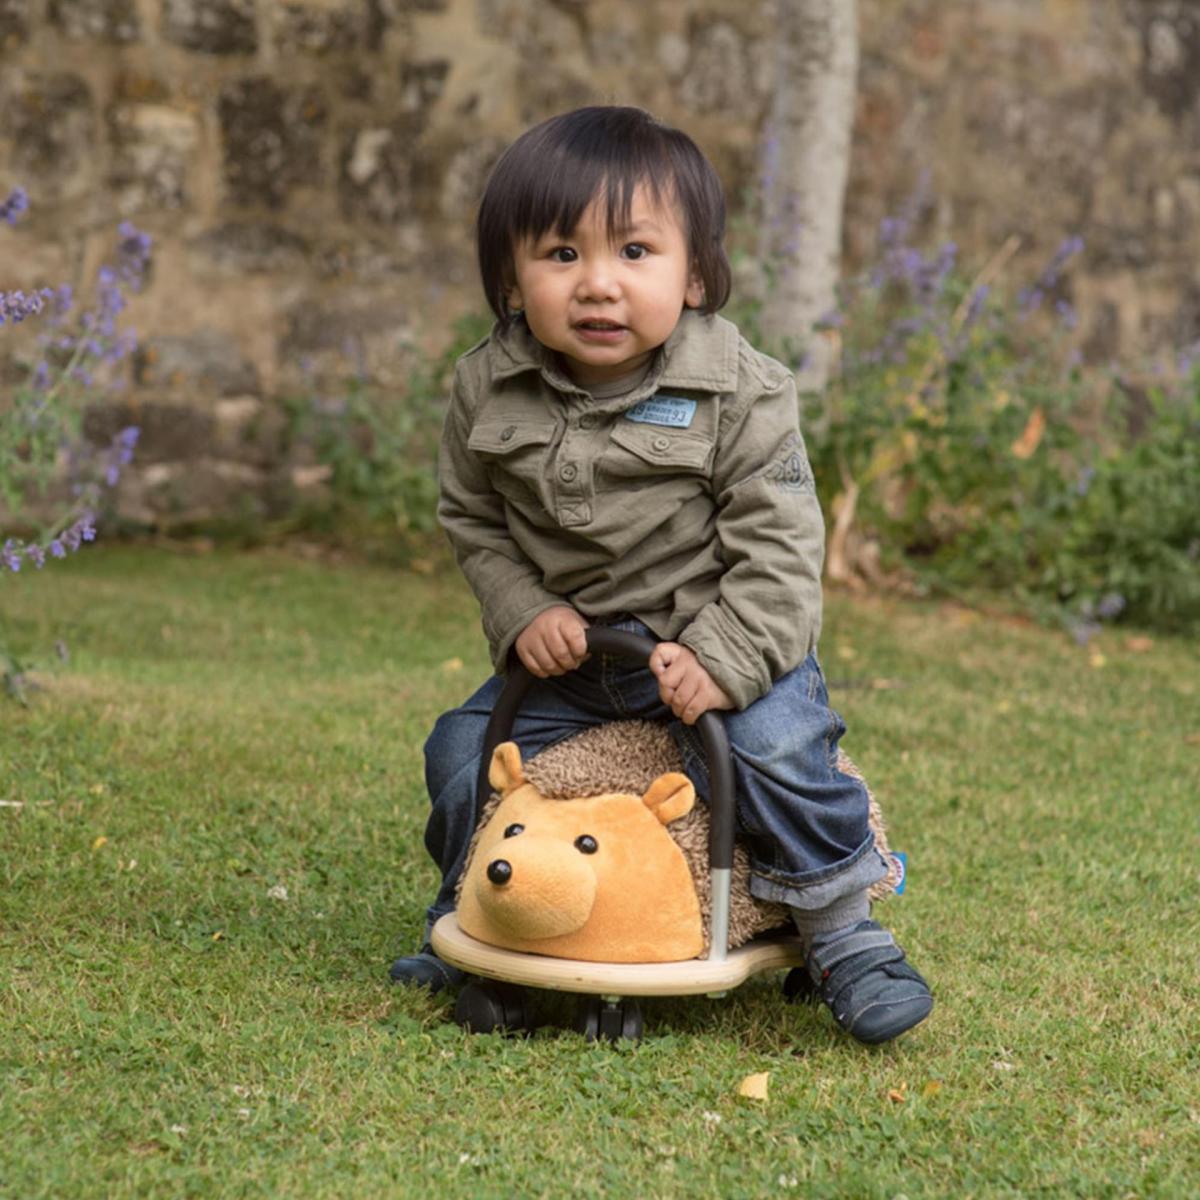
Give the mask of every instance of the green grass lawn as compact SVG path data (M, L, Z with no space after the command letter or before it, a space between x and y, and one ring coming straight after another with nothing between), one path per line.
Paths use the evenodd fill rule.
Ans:
M0 702L0 1196L847 1196L1194 1196L1200 1192L1200 810L1200 650L1192 643L1109 632L1086 650L1049 631L933 605L832 598L822 648L835 703L851 725L847 745L884 804L894 846L909 853L909 890L877 910L931 981L939 1003L929 1021L893 1045L868 1051L838 1033L826 1011L785 1006L775 978L754 980L724 1000L649 1000L642 1043L601 1048L551 1025L525 1041L463 1034L451 1021L451 1002L388 987L386 965L415 941L436 876L423 851L422 739L437 714L465 696L488 670L474 604L455 578L316 564L274 553L202 555L98 546L41 573L0 579L2 631L16 649L50 661L56 638L68 643L70 662L45 672L28 708ZM741 1078L769 1071L766 1103L737 1098ZM550 997L546 1015L566 1019L570 1005Z

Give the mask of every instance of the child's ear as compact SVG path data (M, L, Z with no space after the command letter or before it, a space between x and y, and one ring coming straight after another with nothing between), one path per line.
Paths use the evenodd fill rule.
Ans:
M697 268L694 265L690 273L684 299L685 307L692 308L700 308L704 304L705 292L703 281Z
M519 313L524 307L523 299L519 285L514 282L506 286L505 297L508 309L514 313Z

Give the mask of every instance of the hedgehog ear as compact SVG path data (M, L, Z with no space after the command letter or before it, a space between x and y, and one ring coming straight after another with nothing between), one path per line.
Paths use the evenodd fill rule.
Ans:
M665 825L685 815L692 810L695 802L695 789L690 780L681 773L671 772L658 776L642 798L643 802L660 822Z
M488 777L490 785L498 792L504 795L526 783L519 748L514 742L505 742L497 746L493 754L489 768Z

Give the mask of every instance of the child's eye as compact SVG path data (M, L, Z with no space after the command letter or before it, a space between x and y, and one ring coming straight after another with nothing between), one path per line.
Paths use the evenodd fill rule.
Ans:
M636 261L645 257L649 252L648 248L644 245L639 243L633 243L624 247L622 252L625 257L631 260Z
M549 256L553 261L561 263L570 263L576 261L577 255L576 251L572 247L557 247L551 250Z

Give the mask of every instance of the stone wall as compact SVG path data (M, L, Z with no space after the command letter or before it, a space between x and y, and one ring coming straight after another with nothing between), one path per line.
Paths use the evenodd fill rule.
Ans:
M770 4L720 0L0 0L0 199L20 183L34 204L17 228L0 230L0 288L87 280L111 249L115 223L128 218L155 237L154 273L128 314L142 337L127 400L144 432L135 475L121 501L131 516L157 522L268 507L284 492L293 463L281 463L277 398L346 368L349 349L370 375L400 385L416 347L438 346L456 314L483 306L474 278L470 233L473 203L496 153L530 121L585 102L640 103L690 130L715 160L739 212L752 192L769 80ZM1035 270L1068 233L1087 238L1086 262L1072 280L1083 348L1092 359L1140 355L1200 339L1200 2L1178 0L861 0L861 85L845 244L851 265L869 255L879 219L899 206L927 171L934 200L930 234L957 239L966 260L980 262L1015 232L1023 242L1013 270ZM128 415L119 409L96 417L100 430Z

